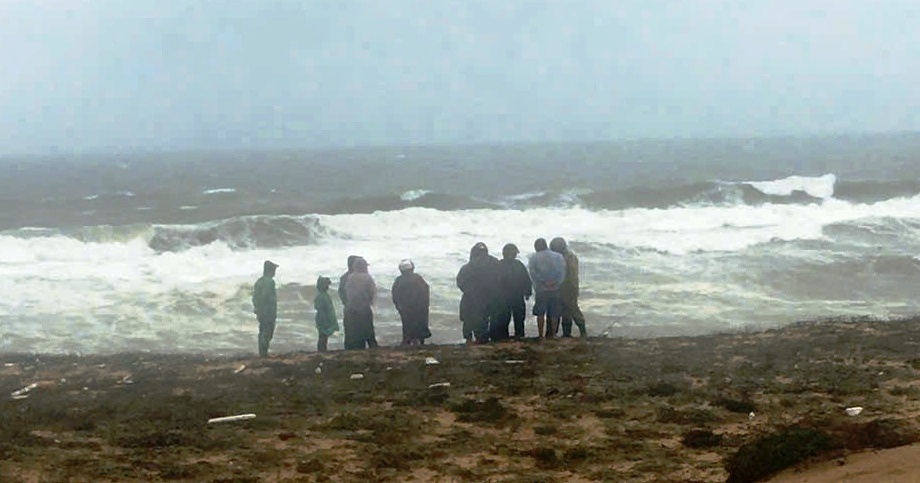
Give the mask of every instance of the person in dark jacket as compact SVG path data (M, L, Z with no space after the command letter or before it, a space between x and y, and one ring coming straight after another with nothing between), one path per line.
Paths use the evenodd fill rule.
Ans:
M414 263L407 259L401 261L398 267L401 273L395 280L392 286L391 292L394 305L401 317L403 338L402 345L423 345L425 339L431 336L429 328L429 310L430 294L429 285L419 274L415 273Z
M347 271L340 277L338 289L338 295L343 306L344 307L346 303L345 282L348 275L352 273L353 269L353 265L356 259L361 258L356 255L351 255L347 257Z
M489 254L487 246L481 242L477 242L471 249L469 262L460 269L456 278L456 283L462 294L460 305L460 318L462 322L462 332L467 344L489 342L489 325L501 306L501 296L499 292L498 271L499 261Z
M339 330L339 327L333 301L328 292L332 280L327 277L320 276L317 280L316 285L316 295L314 299L314 307L316 311L315 322L318 333L317 352L323 352L327 351L328 341L329 337Z
M267 260L263 263L263 274L255 283L253 287L252 300L254 310L259 324L258 347L260 357L267 357L270 342L273 337L277 315L277 299L274 276L279 265Z
M578 258L572 251L568 249L566 241L559 236L550 241L550 249L564 256L566 271L565 279L558 290L562 304L562 311L561 322L563 337L571 337L573 320L577 326L581 337L586 338L587 334L584 315L578 305L579 289L579 263Z
M514 323L514 339L521 339L525 336L526 300L532 296L532 282L527 269L517 257L519 250L514 244L508 243L503 248L502 254L503 258L499 264L499 282L503 299L501 307L491 328L490 334L493 340L507 339L509 335L508 326L513 317Z
M345 339L344 343L345 349L363 349L367 347L378 347L373 322L373 309L376 299L376 284L368 272L368 262L359 256L352 263L352 273L348 274L345 280L345 304L343 322L345 333Z

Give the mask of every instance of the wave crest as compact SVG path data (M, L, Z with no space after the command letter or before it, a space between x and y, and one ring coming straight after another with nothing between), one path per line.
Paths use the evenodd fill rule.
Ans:
M751 181L744 182L767 195L776 196L789 196L796 192L802 192L816 198L827 199L833 197L836 178L834 174L830 173L819 177L814 177L792 176L779 180L755 182Z
M318 219L312 216L259 216L235 217L234 218L195 225L158 225L153 227L153 233L148 242L149 247L158 252L175 252L198 246L206 245L216 242L223 242L232 249L272 248L302 245L313 243L325 233Z

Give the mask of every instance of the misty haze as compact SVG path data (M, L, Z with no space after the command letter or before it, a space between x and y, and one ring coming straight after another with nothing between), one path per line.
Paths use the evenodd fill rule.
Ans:
M915 341L920 288L920 10L909 2L746 1L360 1L0 1L0 356L0 385L11 397L0 409L0 480L29 481L436 481L755 481L796 461L748 463L762 473L739 477L738 455L807 455L919 442ZM476 277L478 295L464 287L462 269L491 256L522 265L534 296L514 295L525 329L506 342L495 306L513 316L498 277ZM406 311L390 292L407 269L423 278L425 295L416 321L425 337L408 337ZM359 318L341 287L359 278L368 292L359 323L372 326L368 351L345 350ZM771 444L794 444L801 431L810 446L803 451L743 450L765 434L778 434ZM585 332L538 333L541 318L579 321L583 312ZM559 280L541 284L534 276L543 238Z

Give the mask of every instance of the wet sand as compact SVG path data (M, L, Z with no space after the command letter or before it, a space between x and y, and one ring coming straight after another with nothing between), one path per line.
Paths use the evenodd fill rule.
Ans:
M920 465L911 465L920 433L920 320L809 322L761 332L642 339L607 338L512 342L473 347L451 346L326 353L286 353L266 359L196 355L125 354L105 356L0 355L0 481L292 481L533 481L724 482L761 481L790 466L773 481L918 481ZM208 424L210 418L252 413L253 419ZM858 416L847 416L846 407L864 407Z

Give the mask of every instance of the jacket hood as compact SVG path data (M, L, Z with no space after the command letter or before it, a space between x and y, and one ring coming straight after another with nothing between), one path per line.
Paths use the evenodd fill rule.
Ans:
M561 237L557 237L552 239L549 246L551 250L560 253L564 253L567 249L567 244L565 240Z
M316 287L318 291L323 292L327 291L331 284L331 279L323 276L319 276L316 283Z

